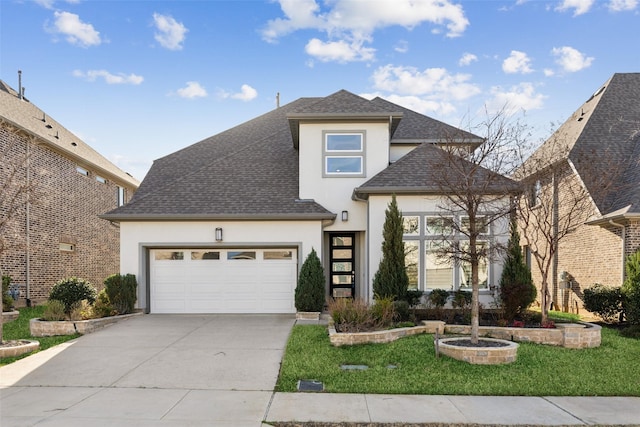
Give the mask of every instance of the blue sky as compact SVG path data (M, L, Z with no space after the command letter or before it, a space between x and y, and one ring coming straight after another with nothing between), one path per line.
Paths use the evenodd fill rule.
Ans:
M152 161L275 108L277 92L283 104L304 96L326 96L342 88L367 97L380 96L457 127L467 120L481 119L483 109L495 110L506 105L523 116L537 138L548 134L551 123L562 122L615 72L640 72L640 0L522 0L518 1L410 0L360 0L198 1L0 0L0 78L17 89L19 69L27 98L106 157L137 178L142 180Z

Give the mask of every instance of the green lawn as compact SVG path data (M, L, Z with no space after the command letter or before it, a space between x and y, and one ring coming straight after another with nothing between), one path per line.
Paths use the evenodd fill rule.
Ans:
M347 347L334 347L330 345L326 327L314 325L295 325L288 343L276 391L296 392L297 380L304 379L323 381L326 392L347 393L367 393L455 395L518 395L541 396L545 395L586 396L640 396L640 340L621 337L617 331L604 327L602 331L602 344L599 348L578 350L524 343L520 343L517 362L507 365L473 365L443 356L436 360L432 334L407 337L388 344L369 344ZM368 365L367 371L344 371L339 367L343 364ZM395 365L396 369L389 369L388 365Z
M30 318L41 318L46 306L35 306L37 307L19 308L20 314L16 320L4 324L3 329L3 340L6 341L24 339L40 341L40 347L38 352L70 340L79 337L79 334L49 337L32 337L30 333L29 322ZM32 354L34 352L17 357L0 358L0 366L5 365Z

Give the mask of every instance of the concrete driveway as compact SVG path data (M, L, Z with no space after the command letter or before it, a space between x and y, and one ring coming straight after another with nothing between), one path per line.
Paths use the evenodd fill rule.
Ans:
M0 368L0 422L1 426L103 426L107 425L170 426L260 426L269 407L287 339L295 320L294 315L145 315L127 320Z

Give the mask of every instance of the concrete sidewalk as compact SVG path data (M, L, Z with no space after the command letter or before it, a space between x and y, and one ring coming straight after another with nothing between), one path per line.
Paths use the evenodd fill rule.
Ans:
M511 426L515 425L538 426L603 425L640 426L640 397L588 397L456 396L379 395L307 393L275 393L265 418L266 422L310 422L331 424L339 422L365 424L394 424L405 423L415 425L459 426L472 425Z

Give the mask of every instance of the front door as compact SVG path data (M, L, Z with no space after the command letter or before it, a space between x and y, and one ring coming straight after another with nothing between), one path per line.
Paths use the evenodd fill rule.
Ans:
M355 298L355 293L355 233L332 233L330 237L330 295L334 298Z

